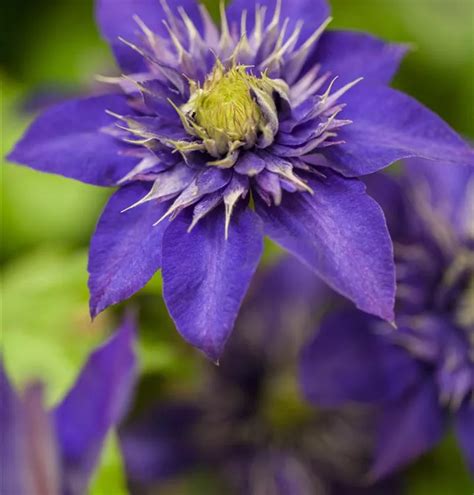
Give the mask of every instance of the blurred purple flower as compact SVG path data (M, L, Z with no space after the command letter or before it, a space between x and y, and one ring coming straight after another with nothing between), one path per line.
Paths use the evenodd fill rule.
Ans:
M405 465L433 447L442 436L446 421L450 417L470 469L474 474L474 172L468 168L454 167L447 173L444 163L430 164L420 160L411 162L402 177L397 179L381 176L369 179L369 188L380 201L386 213L394 242L398 279L397 304L397 329L393 328L363 313L350 310L329 316L322 324L319 332L302 354L301 375L307 397L316 404L334 406L349 401L385 403L379 427L377 458L372 468L373 478L380 478Z
M119 433L131 490L134 494L149 493L151 486L160 491L166 482L183 478L194 470L205 469L225 482L225 493L288 495L339 495L347 493L364 495L397 493L391 483L383 487L370 489L363 486L365 470L369 463L372 443L370 422L373 414L365 410L349 408L322 412L313 408L302 399L296 382L295 363L301 345L311 332L316 313L323 309L314 303L325 290L320 282L298 261L289 258L265 273L259 272L251 289L251 296L242 308L237 324L237 330L230 339L218 367L206 363L203 382L196 388L152 404L124 424Z
M237 0L221 12L221 29L215 26L204 7L191 0L168 3L155 0L97 0L97 20L102 33L110 43L125 77L104 79L116 85L120 94L73 100L50 109L37 119L8 158L36 169L103 186L120 186L104 210L91 243L89 267L92 316L133 295L162 267L165 303L183 337L216 361L229 335L261 254L264 233L306 263L331 286L364 310L392 322L395 286L392 246L381 209L367 194L359 177L379 170L399 159L416 156L473 165L474 153L442 120L406 95L387 87L407 47L387 44L363 33L327 31L329 8L324 0L262 1L260 6L249 0Z
M86 493L87 487L99 460L104 441L111 428L117 425L123 414L134 384L136 360L133 349L134 329L131 322L126 322L111 339L90 355L76 382L59 405L49 412L45 410L42 398L42 387L38 384L28 387L22 399L14 391L2 366L0 366L0 416L1 440L0 445L1 493L14 495L78 495Z

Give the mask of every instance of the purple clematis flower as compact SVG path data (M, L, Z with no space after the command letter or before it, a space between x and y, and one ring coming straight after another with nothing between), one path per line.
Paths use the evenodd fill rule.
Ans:
M134 382L136 361L132 346L135 331L131 322L126 322L111 339L91 354L76 382L59 405L51 411L46 411L42 399L42 387L38 384L29 387L21 399L14 391L2 366L0 364L0 417L1 439L0 445L1 493L14 495L78 495L86 493L87 487L99 460L104 441L111 428L117 425L127 404Z
M141 398L140 412L123 425L119 433L131 492L137 495L156 489L159 493L170 480L176 482L196 470L202 470L222 479L224 487L218 493L289 495L340 495L348 493L364 495L396 493L392 483L371 489L364 486L364 472L371 454L372 440L370 423L372 414L362 409L346 408L342 410L318 411L303 400L299 391L294 367L300 346L313 328L315 314L321 310L314 302L324 287L298 260L287 259L265 272L259 272L251 289L252 296L244 304L237 323L237 330L230 339L218 368L207 362L203 370L203 381L196 386L152 402L144 406L145 396Z
M371 473L376 478L380 478L403 466L431 448L442 436L447 418L451 419L469 468L474 474L474 172L467 168L453 167L447 175L444 163L433 165L420 160L412 163L401 178L375 177L370 180L387 214L394 243L398 275L397 307L398 311L397 328L393 328L363 313L350 310L330 316L323 322L319 333L303 352L301 370L306 396L315 403L334 406L348 401L367 402L382 402L384 406L379 427L377 457Z
M99 186L119 186L104 211L91 242L89 267L92 316L137 292L161 267L164 283L164 297L169 311L183 337L216 361L230 333L240 306L261 255L264 233L310 266L326 282L365 311L392 322L395 286L392 246L381 209L367 194L359 177L377 171L399 159L414 156L472 165L474 153L442 120L409 97L387 87L407 47L387 44L363 33L324 32L330 20L325 0L262 1L234 0L226 10L221 3L221 26L216 27L203 6L191 0L171 2L152 0L97 0L97 20L102 33L111 45L124 76L103 79L117 86L117 94L73 100L48 110L35 121L8 158L38 170L54 173Z

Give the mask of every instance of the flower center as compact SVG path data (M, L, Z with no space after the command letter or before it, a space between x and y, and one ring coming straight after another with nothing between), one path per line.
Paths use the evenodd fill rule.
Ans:
M240 68L234 68L224 74L216 70L206 82L202 90L198 91L195 97L195 122L202 127L212 139L219 141L223 133L231 141L238 141L251 144L255 143L257 131L262 119L262 113L251 92L252 85L258 85L258 79L248 74Z
M270 79L264 72L258 77L248 72L247 66L233 64L228 70L219 60L202 86L197 81L190 81L190 99L179 108L175 107L187 132L196 139L192 141L180 141L172 143L178 151L184 153L198 150L206 152L216 159L207 164L227 168L232 167L238 158L239 150L254 147L265 148L271 145L278 130L278 111L274 95L278 94L280 98L288 99L289 89L283 81Z

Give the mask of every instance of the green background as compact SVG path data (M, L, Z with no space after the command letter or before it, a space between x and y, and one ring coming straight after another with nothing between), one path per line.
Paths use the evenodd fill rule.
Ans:
M1 173L2 269L2 346L7 369L18 386L38 377L47 384L47 402L54 404L72 382L88 352L108 334L117 322L117 308L107 311L91 326L88 316L86 280L87 246L97 218L109 193L104 190L6 164ZM33 117L25 108L30 100L45 92L70 94L83 93L94 87L94 75L114 72L113 61L94 24L92 0L10 0L2 6L0 33L1 128L1 156L5 155ZM474 0L333 0L332 4L334 20L330 27L368 31L388 40L412 43L412 50L403 64L394 84L414 96L437 112L468 139L474 139ZM170 382L187 384L202 361L202 357L180 341L160 301L160 281L157 277L134 299L142 311L139 351L142 370L150 377L165 377ZM408 493L424 495L471 494L472 488L454 441L450 437L437 450L420 461L408 474ZM107 495L125 493L120 457L112 436L93 486L93 493ZM201 479L190 481L195 493L204 493ZM217 3L209 0L207 4L215 11Z

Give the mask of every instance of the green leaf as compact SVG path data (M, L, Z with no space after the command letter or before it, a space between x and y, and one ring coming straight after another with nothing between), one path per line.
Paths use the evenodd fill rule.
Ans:
M436 495L460 494L472 495L474 488L474 481L470 476L456 441L454 435L450 435L435 449L425 457L411 469L407 477L407 495Z
M108 437L102 454L100 463L92 481L90 489L90 495L128 495L126 480L123 462L118 439L116 433L111 433Z
M21 387L27 382L38 379L45 382L47 403L51 404L57 402L74 381L83 363L94 346L105 339L112 324L107 315L100 317L92 324L90 320L88 308L87 273L87 256L85 251L71 252L57 248L42 249L15 260L8 265L4 273L2 289L3 312L2 316L3 328L2 342L5 365L14 382Z

